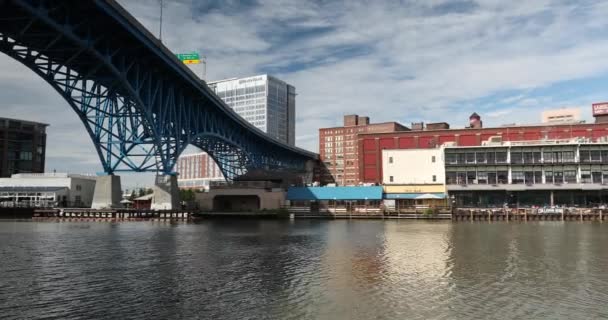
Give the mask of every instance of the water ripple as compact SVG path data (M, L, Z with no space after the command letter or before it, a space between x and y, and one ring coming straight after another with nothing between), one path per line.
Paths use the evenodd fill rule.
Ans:
M604 271L608 261L608 225L595 223L434 223L390 221L243 221L230 220L178 225L155 222L102 223L98 222L0 222L0 314L3 319L174 319L537 319L608 318L608 274Z

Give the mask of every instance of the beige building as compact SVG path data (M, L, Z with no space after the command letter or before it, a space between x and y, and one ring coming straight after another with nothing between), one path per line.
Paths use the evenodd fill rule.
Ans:
M429 149L388 149L382 150L383 172L383 181L385 197L385 205L389 207L401 208L412 207L429 207L446 206L445 167L443 153L444 147Z
M542 120L541 118L542 123L564 123L581 122L581 109L577 107L572 108L562 108L558 109L546 110L542 112Z

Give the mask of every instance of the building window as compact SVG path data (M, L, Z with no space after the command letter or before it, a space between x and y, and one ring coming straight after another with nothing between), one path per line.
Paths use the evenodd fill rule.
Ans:
M457 163L457 159L456 154L448 153L446 155L446 159L445 159L447 164L455 164Z
M471 153L466 153L466 162L469 163L475 163L475 153L473 152L469 152Z
M507 184L508 182L508 171L497 171L497 178L498 184Z
M393 157L389 157L389 163L392 164L393 162Z
M394 177L393 176L389 176L389 181L392 182L394 181Z
M488 172L484 172L480 171L477 175L478 184L487 184L488 182Z
M467 174L467 184L475 184L477 183L476 172L474 171L468 171Z
M76 185L76 191L81 191L82 189L81 185Z
M512 174L512 184L523 184L524 182L524 172L520 171L513 171Z
M567 151L569 152L563 152L562 158L563 162L571 163L575 162L575 153L571 151ZM598 150L597 157L598 155L598 160L597 160L599 163L599 152Z
M581 183L590 183L592 182L591 175L591 171L587 169L583 170L581 170Z
M564 179L566 183L575 183L577 182L576 171L574 170L566 170L568 171L564 171Z
M457 156L457 163L460 164L464 164L465 162L465 153L458 153Z
M467 184L466 177L467 177L466 172L458 172L457 175L457 183L461 185L463 185Z
M432 156L432 163L435 163L436 161L436 157L434 156Z
M523 157L521 152L511 152L511 163L516 164L522 164L523 162Z
M457 184L456 172L447 172L446 175L446 184L450 185L455 184Z
M435 182L436 182L436 175L433 175L432 177L432 181Z

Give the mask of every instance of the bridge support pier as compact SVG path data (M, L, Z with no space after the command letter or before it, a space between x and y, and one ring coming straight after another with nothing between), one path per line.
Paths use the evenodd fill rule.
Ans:
M153 200L151 205L151 209L156 210L169 210L176 209L180 208L179 191L177 181L177 176L173 175L157 175L155 180L154 191L154 195Z
M117 208L121 207L121 201L122 197L120 176L110 175L103 176L97 176L92 205L92 209L96 209Z

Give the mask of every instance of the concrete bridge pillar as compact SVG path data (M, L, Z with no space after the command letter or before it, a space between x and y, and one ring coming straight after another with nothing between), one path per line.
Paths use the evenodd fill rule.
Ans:
M151 209L156 210L169 210L176 209L180 208L179 193L177 182L177 176L173 175L158 175L155 180L154 191L154 195L153 200L151 205Z
M97 176L92 205L92 209L96 209L117 208L121 207L121 201L122 197L121 184L120 176L110 175L103 176Z

